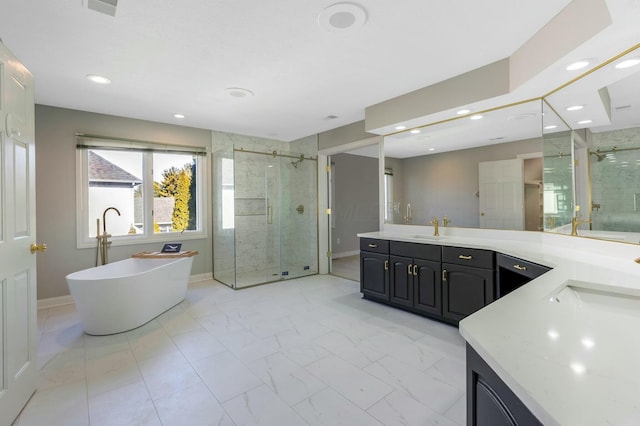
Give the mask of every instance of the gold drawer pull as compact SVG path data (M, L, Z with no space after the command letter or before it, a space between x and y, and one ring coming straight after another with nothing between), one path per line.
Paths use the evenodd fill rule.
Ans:
M368 244L368 247L372 248L376 248L379 246L376 244L370 244L372 243Z
M390 261L386 260L384 262L384 269L387 270L389 269L389 262Z
M410 263L407 268L407 271L408 275L412 275L412 266Z
M472 256L468 255L461 255L463 254L459 255L459 259L466 260L471 260L472 258Z
M418 265L415 265L414 263L413 268L413 275L416 276L418 275L417 272Z
M448 270L444 269L442 271L442 282L447 281L447 271Z
M522 266L518 264L517 264L513 266L516 269L521 271L525 271L527 270L526 266Z

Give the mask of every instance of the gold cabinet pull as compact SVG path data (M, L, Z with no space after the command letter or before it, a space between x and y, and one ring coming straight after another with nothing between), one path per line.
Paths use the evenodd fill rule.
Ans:
M390 261L386 260L384 262L384 269L387 270L389 269L389 262Z
M447 281L447 273L446 269L443 269L442 272L442 282Z
M407 268L407 271L408 275L412 275L412 266L410 263Z
M419 266L414 264L413 267L413 275L415 276L419 275L417 273L417 267Z
M46 244L40 244L32 243L30 246L30 250L32 254L36 253L38 251L45 252L47 248Z
M468 255L461 255L463 254L459 255L459 259L466 260L471 260L472 258L472 256Z
M516 269L521 271L525 271L527 270L526 266L522 266L522 265L517 264L513 266Z
M368 247L373 248L377 248L378 246L379 245L375 244L370 243L369 245L368 243Z

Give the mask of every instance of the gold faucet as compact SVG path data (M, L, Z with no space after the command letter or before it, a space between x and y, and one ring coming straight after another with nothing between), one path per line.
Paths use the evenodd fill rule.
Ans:
M434 226L434 236L439 236L439 222L437 217L433 217L432 221L428 223L433 226Z
M443 227L447 227L451 221L450 220L447 216L443 216L442 223L443 221Z
M572 225L571 236L578 236L577 229L578 226L582 223L591 223L591 221L589 220L578 220L578 216L573 216L572 219L571 223Z
M96 267L101 259L102 265L106 265L108 262L108 250L111 243L109 240L110 234L107 233L106 219L106 213L110 210L114 210L120 217L122 213L115 207L107 207L103 212L103 233L99 234L100 222L97 218L97 233L96 238L98 242L98 246L96 254Z

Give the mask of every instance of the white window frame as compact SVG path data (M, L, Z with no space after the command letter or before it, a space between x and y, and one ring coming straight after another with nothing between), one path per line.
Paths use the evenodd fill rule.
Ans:
M143 233L132 235L114 236L110 238L113 246L125 246L130 245L207 239L208 195L206 190L208 179L208 155L196 155L196 205L198 209L196 230L191 230L155 233L153 223L153 196L144 195L144 220ZM89 209L88 149L76 148L76 238L77 248L89 248L96 247L96 237L89 237L91 218L87 217ZM143 190L145 194L153 194L153 175L152 164L154 150L147 147L143 155ZM109 149L128 151L131 149L124 144L120 149L110 144ZM158 145L158 153L166 152L162 149L163 145ZM91 149L102 149L98 146Z

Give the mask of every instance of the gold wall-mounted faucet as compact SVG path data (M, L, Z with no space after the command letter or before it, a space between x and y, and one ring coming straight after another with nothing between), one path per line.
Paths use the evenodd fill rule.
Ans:
M572 225L571 236L578 236L577 229L578 226L583 223L591 223L591 221L589 220L579 220L577 216L573 216L572 219L571 223Z
M433 217L432 221L428 223L434 227L434 236L439 236L439 221L437 217Z
M442 223L443 223L443 227L447 227L451 222L451 221L447 216L443 216Z

